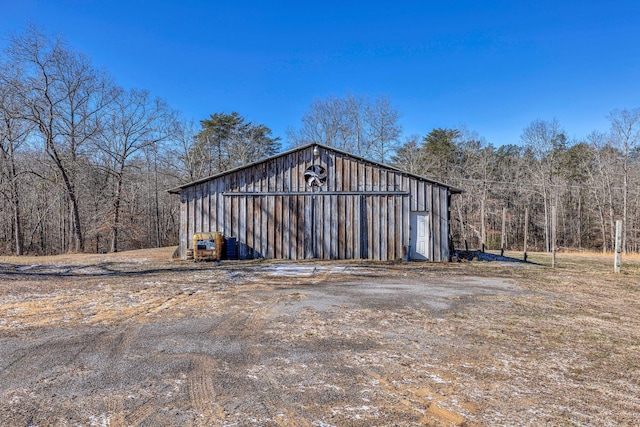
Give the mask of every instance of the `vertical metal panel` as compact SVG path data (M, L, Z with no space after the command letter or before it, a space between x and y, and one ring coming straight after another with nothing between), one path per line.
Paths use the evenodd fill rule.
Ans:
M266 206L266 210L262 211L265 212L268 218L266 222L267 238L267 249L266 258L275 258L275 229L274 224L275 202L275 196L265 196Z
M351 164L349 180L349 190L352 191L358 191L360 180L358 173L359 169L359 163L351 158L350 162Z
M439 208L440 202L439 191L434 191L433 186L429 185L433 197L432 200L432 208L431 210L432 214L431 221L433 245L432 244L433 251L431 252L433 255L433 261L441 261L441 252L440 217L440 212Z
M282 158L279 158L274 160L270 163L273 163L274 167L274 190L277 191L281 192L282 190Z
M272 191L276 191L276 181L275 176L277 171L276 170L276 166L274 161L271 161L266 163L267 169L267 190L271 192Z
M344 191L342 184L343 178L343 159L340 155L336 155L334 160L335 164L335 170L334 175L335 173L334 191Z
M416 179L414 178L410 178L409 180L410 184L411 204L410 209L413 211L421 210L418 206L418 184Z
M337 259L346 259L347 231L347 225L348 221L346 215L346 203L349 196L336 196L337 206L337 234L336 238L338 247L337 250Z
M361 217L361 203L362 197L355 195L351 197L352 202L351 211L352 225L351 230L352 228L352 254L353 258L358 259L362 257L361 252L361 223L360 225Z
M207 184L209 188L210 200L209 218L210 232L218 232L217 225L217 207L218 193L216 190L216 181L215 179L208 182Z
M232 218L231 210L231 206L232 200L228 197L223 197L223 207L224 211L223 220L224 227L223 225L224 233L228 236L232 236L231 218ZM225 176L222 180L223 188L223 192L228 190L229 186L229 177Z
M337 173L336 168L336 155L332 152L328 152L324 157L325 161L324 165L327 171L327 189L330 191L335 191L336 187L336 177Z
M245 259L246 257L246 197L235 197L234 203L232 206L234 218L233 225L234 223L234 230L233 234L237 237L238 253L239 259ZM233 173L235 177L236 186L239 192L246 192L246 173L237 172Z
M338 244L339 236L338 225L339 213L337 195L329 195L330 201L330 233L329 237L330 243L330 259L339 259L338 250Z
M355 222L353 216L353 202L354 196L345 196L343 209L344 207L344 258L350 259L355 257L354 238L354 232ZM354 191L357 185L356 179L353 174L357 175L357 164L352 158L344 157L343 162L342 189L346 191Z
M222 196L224 189L223 184L223 180L220 178L214 179L216 192L218 193L216 206L217 214L216 220L217 228L218 232L226 233L224 226L225 213L224 208L224 196Z
M311 258L315 257L315 249L313 239L313 231L315 219L314 218L315 211L314 202L314 195L309 196L301 196L304 197L304 229L303 233L305 246L305 258Z
M267 197L259 197L260 201L261 228L260 232L261 236L261 251L262 257L267 258L269 257L269 240L268 225L270 221L268 201L267 203ZM265 186L267 183L265 180Z
M388 244L387 239L389 230L388 215L387 204L387 200L388 196L379 196L377 205L376 209L380 211L380 216L379 220L380 226L379 236L380 240L379 245L379 259L386 260L388 257Z
M305 259L305 250L304 246L305 242L304 237L305 213L305 206L304 204L305 200L305 196L295 196L295 215L297 223L296 224L296 259Z
M373 173L372 169L370 165L365 165L364 168L364 191L372 191L373 187L372 181Z
M289 257L292 259L298 259L298 255L297 246L298 239L297 235L298 231L298 226L297 205L299 196L290 196L289 199L289 205L290 227L290 240Z
M388 190L387 183L388 178L388 174L386 170L380 169L379 172L379 187L380 191L386 191Z
M238 240L239 238L239 197L230 197L230 211L231 217L230 221L231 225L231 233L230 231L231 236L236 237Z
M291 191L299 191L298 180L300 176L299 169L299 162L298 158L300 153L298 152L293 152L290 157L290 185Z
M323 202L323 211L324 219L321 225L323 231L321 239L323 246L323 259L331 259L331 245L332 241L331 226L333 214L331 206L331 197L323 196L321 198Z
M397 218L397 214L396 210L398 206L401 206L402 200L399 196L393 196L388 199L387 207L389 214L389 225L390 231L388 238L389 251L390 255L388 259L393 260L398 259L398 241L400 233L397 228L397 224L399 225ZM387 183L388 189L392 191L396 190L396 183L397 175L394 173L389 173Z
M286 259L290 258L291 238L290 208L290 196L283 196L282 199L282 250L281 257ZM285 179L285 185L287 180Z
M195 208L195 197L196 191L195 187L190 187L189 190L188 215L188 219L187 221L189 225L187 240L188 245L192 248L192 237L195 232L195 214L194 216Z
M394 206L395 196L386 196L386 205L387 219L386 224L389 226L385 227L387 230L386 243L387 241L387 250L383 252L384 259L389 260L393 260L396 258L395 247L395 236L396 232L395 227L395 211Z
M416 184L416 198L417 202L414 211L427 211L427 203L425 202L426 196L426 186L424 182L415 180Z
M402 191L409 191L409 195L402 197L402 245L409 245L410 227L410 217L412 194L410 191L410 178L404 175L403 174L402 181Z
M195 193L194 204L194 233L202 232L202 195L201 184L194 186Z
M239 254L240 259L247 259L247 245L248 241L247 236L247 197L236 197L238 203L237 210L238 214L237 215L238 233L237 238Z
M360 252L361 258L366 259L370 258L370 253L369 249L371 238L371 231L369 225L371 214L370 204L371 196L360 196L360 237L361 241L360 248Z
M273 241L274 251L273 258L282 258L282 196L268 196L269 199L273 199L274 209L272 210L273 214L273 221L268 226L274 230Z
M248 258L255 258L255 219L256 215L254 210L255 204L254 197L246 197L246 204L246 252L245 256ZM246 176L246 192L254 192L255 190L257 170L255 165L247 170Z
M287 156L283 158L283 191L287 192L290 191L291 187L291 163L292 161L291 156Z
M365 191L366 186L365 167L363 162L355 161L357 168L355 179L356 177L355 184L355 191ZM354 176L352 176L352 181L354 178Z
M180 227L179 234L180 258L185 259L186 258L188 226L188 189L182 189L180 193Z
M305 191L306 182L304 179L304 172L306 168L305 152L298 152L298 184L296 190L299 191Z
M396 199L395 209L396 225L395 223L396 231L396 240L395 244L396 250L396 259L402 259L402 253L404 226L402 222L402 212L405 196L397 196Z
M203 231L207 232L211 232L210 220L211 198L210 187L209 183L206 182L202 184L203 190L203 219L202 217L203 224Z
M252 249L252 254L253 258L258 258L262 257L261 246L261 220L260 197L254 197L251 199L253 216L252 221L253 240Z
M313 248L312 253L315 258L323 258L323 246L321 242L321 239L323 235L323 228L322 230L323 219L324 205L321 197L314 196L312 200L312 216L313 220L312 229L312 233L311 235Z
M440 206L441 240L441 261L448 261L450 256L449 251L449 204L448 189L443 187L439 187L440 193Z

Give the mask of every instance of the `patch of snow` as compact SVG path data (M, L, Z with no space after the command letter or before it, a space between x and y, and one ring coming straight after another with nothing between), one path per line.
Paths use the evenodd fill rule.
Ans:
M19 271L25 271L40 267L39 265L33 265L29 266L25 266L19 267L16 269Z

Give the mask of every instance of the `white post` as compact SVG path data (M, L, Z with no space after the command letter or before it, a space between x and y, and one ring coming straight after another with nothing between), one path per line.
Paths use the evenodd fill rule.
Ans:
M615 243L614 266L614 273L620 273L621 264L622 240L622 220L616 220L616 228Z
M552 238L551 242L552 258L551 265L553 268L557 266L556 254L557 250L557 237L556 233L557 229L557 209L555 205L552 208L551 228L552 226L551 233Z
M502 211L502 217L501 238L501 257L502 255L503 257L506 246L506 216L507 208L503 206Z
M525 262L527 261L527 254L528 234L528 216L529 218L528 208L525 208L524 237L524 245L523 249L524 255L523 257Z

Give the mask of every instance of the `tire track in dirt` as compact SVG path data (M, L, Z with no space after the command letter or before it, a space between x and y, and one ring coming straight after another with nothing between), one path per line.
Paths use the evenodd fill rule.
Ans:
M132 413L125 415L124 420L124 426L138 426L144 423L156 410L156 408L152 402L148 402L135 409Z
M88 348L92 347L92 343L86 341L86 335L81 333L70 333L69 335L49 339L20 350L12 352L2 358L10 362L0 368L0 380L3 374L11 375L14 379L20 373L29 374L35 365L41 370L59 365L72 366L78 357ZM101 337L105 334L99 331L95 337ZM53 354L56 359L51 359Z
M312 425L307 416L305 415L303 410L297 410L294 406L299 406L290 401L286 393L267 393L265 396L265 406L273 415L273 419L279 427L311 427ZM273 390L277 390L277 382L272 374L267 370L263 374L263 383L269 384L269 389Z
M137 300L128 307L120 306L117 301L109 301L109 307L104 306L89 318L90 323L95 324L109 324L115 322L137 321L140 322L148 321L149 317L160 314L160 313L187 302L192 296L191 292L186 293L182 291L176 292L166 296L151 296L149 291L145 290L133 294Z
M259 395L261 405L269 418L281 427L311 427L312 425L299 403L292 402L281 389L277 380L270 369L264 369L261 373L261 390L255 390L254 395ZM238 331L242 340L255 343L260 341L269 322L277 311L278 304L290 297L286 295L277 295L262 303L260 307L252 312ZM265 355L262 347L253 346L243 349L246 364L258 364Z
M142 425L156 410L156 409L152 402L148 401L144 403L128 414L124 409L123 404L123 398L119 396L110 398L107 404L108 418L108 427L115 427L138 426Z
M260 362L264 348L251 343L258 341L274 311L279 298L275 297L260 302L258 308L256 302L247 302L234 306L235 311L223 314L222 320L207 334L219 343L226 343L233 346L231 354L225 354L221 360L209 355L190 355L192 368L188 376L189 405L200 414L202 425L219 425L231 414L231 409L225 410L225 405L230 405L237 393L251 395L255 400L255 404L252 408L252 414L258 419L266 414L271 415L282 413L282 408L262 389L258 389L258 385L243 381L248 368ZM215 379L221 365L237 367L230 374L237 377L244 387L241 391L232 386L238 382L230 379L225 388L225 394L216 389ZM283 425L307 425L299 424L281 424ZM244 307L241 311L238 306Z
M189 402L191 407L200 414L202 425L210 425L224 421L227 416L222 405L221 406L222 399L216 392L214 387L211 373L215 368L215 361L209 357L204 355L197 355L192 357L193 368L189 374L188 379Z

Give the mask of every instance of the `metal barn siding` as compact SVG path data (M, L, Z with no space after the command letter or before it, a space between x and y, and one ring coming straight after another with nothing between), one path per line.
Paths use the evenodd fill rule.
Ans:
M262 161L170 190L181 195L180 254L185 259L194 233L218 232L237 239L239 258L332 259L353 259L396 260L402 257L403 246L410 246L411 212L418 212L429 217L428 259L432 261L445 261L449 259L449 209L450 195L461 190L327 147L310 145L289 151ZM310 187L305 178L305 172L311 165L319 165L326 169L326 183L320 187ZM314 147L319 148L319 155L314 155Z

